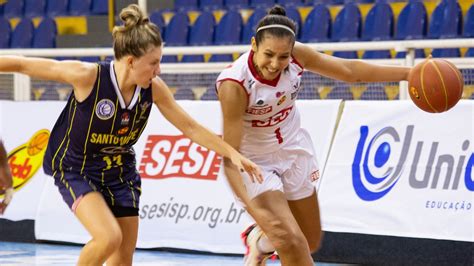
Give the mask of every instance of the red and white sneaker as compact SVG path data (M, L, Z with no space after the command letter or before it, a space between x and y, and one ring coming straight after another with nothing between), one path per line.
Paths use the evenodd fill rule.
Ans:
M246 248L246 252L244 258L244 266L266 266L266 260L274 256L274 252L267 253L263 253L258 250L257 242L261 238L264 233L255 223L246 229L241 235L241 237Z

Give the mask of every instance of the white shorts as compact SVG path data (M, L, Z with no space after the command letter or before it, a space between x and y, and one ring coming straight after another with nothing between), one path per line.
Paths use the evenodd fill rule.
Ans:
M276 152L265 154L252 155L246 154L247 157L260 166L263 172L264 179L263 183L252 182L246 173L242 174L244 182L248 195L252 199L265 192L279 190L283 192L288 200L297 200L309 197L314 193L315 189L313 183L319 176L319 169L318 164L311 139L309 135L303 128L298 133L297 141L292 145L287 145L290 147L285 147Z

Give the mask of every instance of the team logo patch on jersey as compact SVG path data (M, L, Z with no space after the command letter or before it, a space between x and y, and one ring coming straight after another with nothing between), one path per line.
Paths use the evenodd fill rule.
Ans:
M271 112L272 110L272 106L266 106L262 107L256 106L252 106L246 110L246 113L254 115L263 115Z
M128 112L126 112L122 114L121 119L121 125L127 125L129 124L130 116Z
M109 147L106 147L101 149L100 151L103 153L110 154L122 154L129 153L134 154L134 150L128 147L112 146ZM92 156L95 157L97 157L97 155Z
M297 91L291 93L291 100L294 100L298 95L299 90L295 90Z
M107 120L111 118L114 115L115 111L115 106L113 102L111 100L107 99L103 99L97 104L95 112L97 116L98 117L102 120Z
M300 81L297 79L291 81L292 86L291 99L292 100L294 100L297 96L300 89Z
M129 127L126 127L119 129L118 132L119 135L122 135L127 133L129 129Z
M250 91L252 88L252 87L255 83L256 82L252 79L249 79L248 82L248 86L247 86L249 89Z
M140 104L140 108L141 108L139 117L137 121L137 122L143 119L147 119L146 118L145 114L148 108L148 107L152 104L146 101L144 103Z
M286 95L283 95L279 100L277 104L277 105L281 105L286 99Z

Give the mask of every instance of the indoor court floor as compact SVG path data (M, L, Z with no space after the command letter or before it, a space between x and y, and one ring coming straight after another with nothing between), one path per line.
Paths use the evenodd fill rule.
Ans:
M21 265L74 265L80 252L81 246L73 245L66 245L39 243L28 243L0 242L0 266ZM179 253L141 249L136 251L134 258L133 265L142 266L147 265L152 266L195 266L243 266L243 259L239 256L225 256ZM266 265L273 266L280 265L279 261L269 261ZM329 265L333 266L343 264L333 264L319 263L316 265Z

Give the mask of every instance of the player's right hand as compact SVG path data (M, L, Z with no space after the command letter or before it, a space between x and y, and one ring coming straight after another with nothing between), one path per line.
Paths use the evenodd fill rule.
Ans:
M10 187L5 190L5 191L3 200L0 203L0 215L2 215L7 207L11 201L13 197L14 191L15 190L11 187Z

